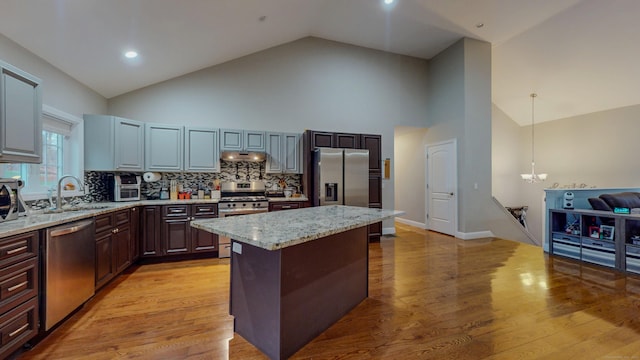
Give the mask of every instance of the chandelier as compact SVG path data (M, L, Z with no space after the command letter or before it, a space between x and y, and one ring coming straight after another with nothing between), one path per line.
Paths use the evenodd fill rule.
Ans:
M521 174L520 175L523 180L528 183L534 183L546 180L547 176L547 173L535 174L534 147L534 100L537 94L533 93L530 94L532 107L531 116L531 149L532 147L531 154L531 173Z

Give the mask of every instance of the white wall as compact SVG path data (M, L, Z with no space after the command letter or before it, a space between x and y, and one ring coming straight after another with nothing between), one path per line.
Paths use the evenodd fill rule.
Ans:
M107 100L103 97L50 64L4 36L0 34L0 59L20 69L40 78L42 81L42 95L43 103L57 109L75 116L81 118L83 113L105 113L107 109Z
M138 90L109 100L109 114L149 122L185 124L226 128L238 128L277 131L302 132L306 129L382 134L382 158L394 158L393 138L395 125L423 127L426 123L427 73L427 61L316 38L309 37ZM394 180L383 180L382 199L384 208L394 208Z
M400 219L408 220L410 224L424 228L426 219L425 213L425 156L426 136L428 129L422 128L402 126L395 127L394 146L394 157L395 197L395 209L402 210L406 212Z

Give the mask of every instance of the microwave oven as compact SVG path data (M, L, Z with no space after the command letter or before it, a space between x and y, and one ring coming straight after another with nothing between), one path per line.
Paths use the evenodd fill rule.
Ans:
M0 222L18 219L19 214L19 182L17 179L5 178L0 178Z
M135 201L141 199L141 176L135 175L110 175L108 178L108 187L110 200L115 202L128 201Z

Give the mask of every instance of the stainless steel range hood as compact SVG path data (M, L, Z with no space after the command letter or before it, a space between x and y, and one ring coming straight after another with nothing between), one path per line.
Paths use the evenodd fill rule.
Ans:
M221 159L225 161L242 161L261 162L266 160L266 154L262 152L254 152L232 151L223 151L221 154Z

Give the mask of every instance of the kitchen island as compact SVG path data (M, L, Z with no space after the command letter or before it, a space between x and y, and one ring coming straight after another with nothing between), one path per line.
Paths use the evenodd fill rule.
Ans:
M399 211L345 206L324 206L224 218L193 221L191 226L232 238L230 306L230 314L234 316L234 331L254 345L272 359L286 359L346 314L368 296L368 239L366 226L404 213Z

